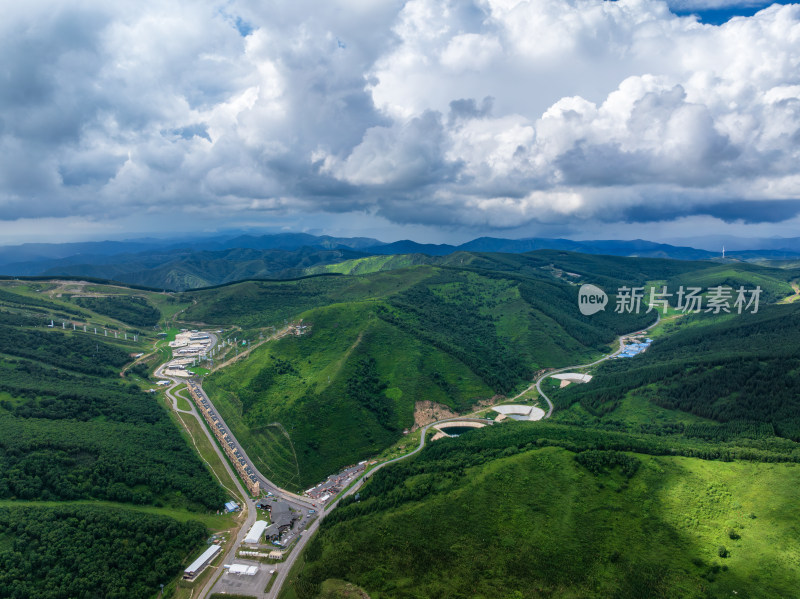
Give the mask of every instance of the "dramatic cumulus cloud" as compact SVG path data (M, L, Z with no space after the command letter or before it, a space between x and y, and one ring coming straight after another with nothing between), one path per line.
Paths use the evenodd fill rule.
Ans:
M800 11L800 5L776 5L719 26L704 25L694 17L678 17L669 9L692 10L754 5L746 0L620 0L612 3L599 0L348 0L279 2L186 0L121 2L36 0L6 6L0 25L0 221L55 219L115 220L132 214L159 219L180 215L210 222L298 214L367 214L390 222L493 230L556 225L672 220L705 215L726 222L781 222L800 213Z

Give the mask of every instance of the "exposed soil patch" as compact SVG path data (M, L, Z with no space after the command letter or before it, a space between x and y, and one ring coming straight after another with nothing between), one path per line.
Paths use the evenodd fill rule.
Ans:
M415 402L415 406L414 417L415 423L411 430L413 431L435 421L459 416L448 407L448 406L427 400Z

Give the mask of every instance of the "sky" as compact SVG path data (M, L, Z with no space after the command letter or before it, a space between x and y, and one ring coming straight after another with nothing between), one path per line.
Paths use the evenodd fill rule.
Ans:
M206 233L224 229L283 230L455 243L478 236L670 239L725 234L754 237L797 236L800 229L800 5L726 0L379 0L276 1L248 0L32 0L4 5L0 28L0 244L124 238L145 234Z

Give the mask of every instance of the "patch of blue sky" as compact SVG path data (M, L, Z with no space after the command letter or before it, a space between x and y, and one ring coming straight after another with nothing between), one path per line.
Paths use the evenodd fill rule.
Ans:
M785 0L779 0L776 2L755 2L744 5L734 5L720 8L698 9L681 9L673 8L672 12L677 15L681 16L696 15L701 23L712 25L721 25L736 17L749 17L754 15L765 8L774 4L778 4L782 5L795 3Z

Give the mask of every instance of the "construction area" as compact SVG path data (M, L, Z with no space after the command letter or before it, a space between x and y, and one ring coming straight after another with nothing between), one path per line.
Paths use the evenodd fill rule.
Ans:
M652 343L652 339L641 336L631 336L622 338L623 348L617 357L620 358L631 358L647 350Z

